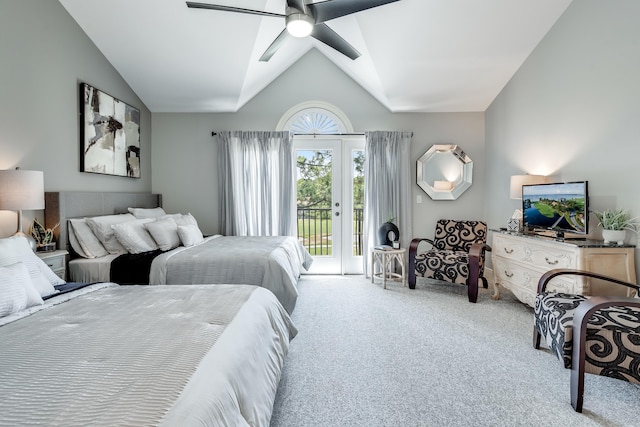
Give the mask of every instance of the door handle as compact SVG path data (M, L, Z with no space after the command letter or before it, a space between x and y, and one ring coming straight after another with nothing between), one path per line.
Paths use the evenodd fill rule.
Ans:
M335 212L335 216L340 216L340 212Z
M336 207L339 207L340 205L339 201L338 203L337 201L335 204Z

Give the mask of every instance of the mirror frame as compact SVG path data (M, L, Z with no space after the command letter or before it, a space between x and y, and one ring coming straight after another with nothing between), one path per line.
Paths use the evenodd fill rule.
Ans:
M455 200L471 186L472 182L473 161L458 145L448 144L433 144L417 161L417 183L419 187L429 195L432 200ZM449 190L437 190L428 182L424 178L424 168L429 166L429 162L434 161L436 154L450 153L460 164L459 176L453 183L453 188ZM443 176L442 180L447 180Z

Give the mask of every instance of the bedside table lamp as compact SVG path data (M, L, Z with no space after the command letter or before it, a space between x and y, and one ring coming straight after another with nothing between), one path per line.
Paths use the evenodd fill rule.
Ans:
M532 175L526 174L524 175L512 175L510 178L510 198L516 200L522 199L522 186L525 185L548 183L548 177L541 175ZM512 217L507 221L507 230L510 231L521 232L523 228L523 213L520 209L516 209Z
M44 209L45 205L44 200L44 180L42 171L38 171L22 170L18 168L14 170L0 170L0 210L8 210L17 211L18 217L18 223L16 235L22 235L26 237L35 253L36 247L35 240L29 235L22 232L22 210L39 210Z

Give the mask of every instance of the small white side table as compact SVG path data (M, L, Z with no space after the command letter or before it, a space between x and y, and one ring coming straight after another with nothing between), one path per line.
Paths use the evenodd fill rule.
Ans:
M400 280L403 286L406 286L405 259L406 249L403 248L399 249L388 248L390 249L373 249L371 257L371 281L373 284L375 277L382 278L383 284L383 288L386 289L386 280ZM399 262L401 269L401 273L395 273L395 261ZM379 272L375 272L376 262L380 268Z

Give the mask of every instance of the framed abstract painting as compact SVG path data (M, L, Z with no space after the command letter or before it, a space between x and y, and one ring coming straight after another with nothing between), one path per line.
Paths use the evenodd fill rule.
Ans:
M136 108L129 105L105 93L86 83L81 83L80 87L81 101L81 172L140 178L140 111Z

